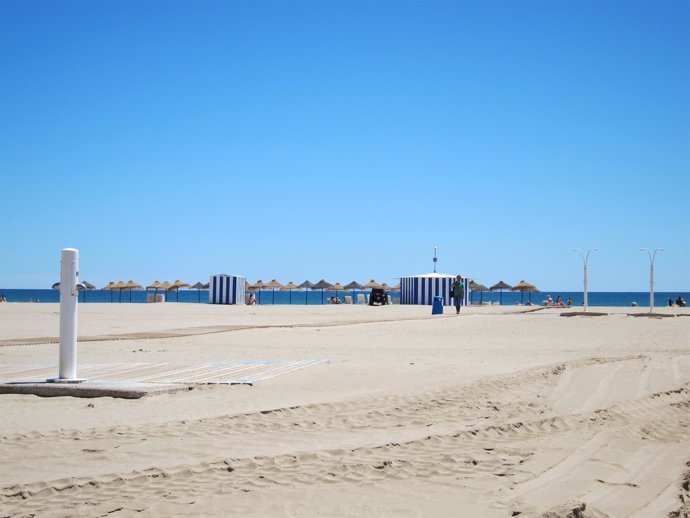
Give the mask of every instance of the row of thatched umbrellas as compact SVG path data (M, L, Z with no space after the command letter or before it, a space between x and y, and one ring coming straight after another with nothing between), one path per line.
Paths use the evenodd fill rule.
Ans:
M159 290L164 291L176 291L176 300L179 301L179 289L183 288L196 289L198 292L200 301L200 290L209 288L209 284L198 282L196 284L192 285L176 279L172 284L166 281L162 282L157 280L145 287L147 291L152 289L156 295ZM112 299L112 292L117 291L121 292L124 291L129 290L130 294L130 303L132 290L139 290L144 289L144 287L131 280L126 283L122 281L116 282L111 282L101 289L111 291L111 301Z
M517 291L521 291L521 304L524 300L524 293L529 291L529 300L531 303L531 292L540 292L535 286L523 280L515 286L511 286L504 282L500 281L489 288L481 284L471 281L468 288L473 292L480 292L480 303L483 302L483 292L494 291L499 291L500 297L500 304L502 304L502 296L503 290Z
M274 279L269 282L264 282L260 280L253 284L248 284L247 289L254 291L265 289L272 289L272 303L275 303L275 290L285 291L289 291L290 295L290 304L293 290L304 289L305 291L309 289L316 290L321 290L323 304L324 300L324 290L335 291L337 296L339 291L347 291L352 290L354 295L354 290L366 290L376 288L380 288L390 292L398 291L401 285L390 286L385 283L380 284L373 279L363 285L355 281L350 282L349 284L343 285L338 282L331 284L323 279L314 284L307 280L298 285L291 281L284 285Z
M324 290L335 291L337 296L339 291L353 291L353 296L355 290L366 290L374 288L381 288L388 292L400 291L400 285L390 286L385 283L379 283L372 279L367 284L359 284L355 280L344 286L338 282L331 284L323 279L314 284L307 280L298 285L291 281L286 284L282 284L275 279L268 282L259 280L255 283L247 285L247 289L253 291L271 289L273 296L273 304L275 300L275 290L289 291L291 304L293 290L303 289L322 290L322 303L324 302ZM494 291L500 291L500 301L502 305L502 294L504 290L521 291L521 302L524 302L524 293L529 291L531 303L531 293L540 291L533 285L523 280L515 286L511 286L501 280L489 288L472 280L468 285L471 292L480 292L480 302L483 302L483 292ZM146 291L153 289L156 295L159 290L166 291L175 291L179 302L179 288L185 288L198 290L200 301L200 290L209 288L209 283L198 282L193 285L177 280L172 283L165 281L161 283L157 280L145 287ZM126 282L122 281L109 283L101 289L111 291L111 303L113 292L120 292L120 301L123 291L129 291L131 300L131 290L141 290L145 288L134 281L130 280ZM86 281L81 281L80 291L97 289L95 286ZM55 283L52 289L59 289L59 283Z
M177 294L177 299L179 302L179 288L197 289L199 293L199 301L200 299L200 289L209 289L209 283L204 284L199 282L193 285L177 280L172 283L155 281L144 289L148 290L151 289L155 290L155 295L159 290L166 291L175 291ZM122 292L129 291L130 295L130 303L132 299L131 291L136 290L141 290L145 288L134 281L130 280L127 282L121 281L115 282L111 281L101 289L106 290L111 292L111 303L113 300L113 292L120 292L120 302L122 297ZM96 286L86 281L81 281L79 287L79 291L95 290ZM52 289L59 289L60 284L59 282L52 285Z
M255 283L247 285L247 289L253 291L270 289L273 293L273 302L275 302L275 290L290 291L290 304L293 290L303 289L322 290L322 304L325 290L336 291L336 297L339 291L356 290L366 290L374 288L381 288L390 292L398 291L401 286L390 286L385 283L379 283L372 279L367 284L360 284L354 281L344 286L338 282L331 284L323 279L314 284L307 280L300 285L290 282L283 284L274 279L268 283L259 280ZM113 292L119 292L121 302L122 292L130 292L130 303L132 290L154 290L155 295L159 291L176 291L178 301L180 288L198 289L200 301L200 290L209 288L209 283L198 282L193 285L177 280L173 283L156 281L144 287L130 279L128 282L120 281L116 282L112 281L102 288L111 292L111 303ZM95 290L95 286L82 280L80 290ZM55 283L52 288L59 289L59 283Z

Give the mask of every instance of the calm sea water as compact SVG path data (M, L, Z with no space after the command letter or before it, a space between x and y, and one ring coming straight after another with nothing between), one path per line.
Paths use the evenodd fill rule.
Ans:
M337 296L342 302L344 295L353 295L351 291L346 292L323 291L317 290L305 292L301 290L289 292L262 290L257 295L260 304L301 304L318 305L327 302L328 297ZM589 292L588 297L589 306L630 306L634 301L640 306L649 306L649 292ZM79 302L84 303L146 303L146 291L118 292L93 290L80 293ZM28 302L55 303L59 302L59 291L50 289L0 289L0 295L4 295L9 302ZM471 293L471 301L475 303L484 302L500 303L501 298L504 305L513 305L517 302L529 300L530 295L510 292ZM166 301L171 302L198 303L208 303L208 290L180 290L179 293L172 292L166 294ZM583 292L568 292L555 290L532 294L531 299L534 304L540 304L547 294L551 294L554 300L559 294L565 302L571 296L576 307L583 304ZM655 296L655 306L667 306L669 298L676 300L679 295L686 301L690 301L690 292L657 292ZM368 292L354 291L355 294ZM392 297L399 298L397 293Z

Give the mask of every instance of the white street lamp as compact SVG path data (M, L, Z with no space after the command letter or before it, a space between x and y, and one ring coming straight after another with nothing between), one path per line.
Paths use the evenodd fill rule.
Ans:
M434 269L434 273L436 273L437 260L437 252L438 246L434 246L434 256L433 261Z
M653 310L654 304L654 263L655 257L657 252L662 252L665 250L662 248L656 248L653 252L648 248L642 248L639 250L643 252L645 251L647 252L650 260L650 314Z
M584 277L584 291L583 295L584 299L584 310L586 313L588 306L588 279L587 275L588 267L588 261L589 255L591 251L598 251L598 248L589 248L586 253L581 248L575 248L572 252L579 252L582 257L583 261Z

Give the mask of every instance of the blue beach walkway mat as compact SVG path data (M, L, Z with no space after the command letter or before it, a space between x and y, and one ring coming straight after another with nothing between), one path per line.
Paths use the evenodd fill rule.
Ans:
M246 277L244 277L222 274L210 276L209 289L209 303L214 304L245 304Z

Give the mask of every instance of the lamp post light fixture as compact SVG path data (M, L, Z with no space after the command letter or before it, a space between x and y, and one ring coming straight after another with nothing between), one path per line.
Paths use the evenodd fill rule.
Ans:
M437 258L437 252L438 246L434 246L434 251L433 264L434 268L433 269L434 273L436 273L436 268L438 259Z
M657 252L662 252L665 250L662 248L656 248L653 252L648 248L641 248L640 251L647 252L650 260L650 313L653 312L654 302L654 263L655 257Z
M591 251L598 251L598 248L589 248L586 252L579 248L575 248L572 252L579 252L583 260L584 278L584 290L583 294L584 304L584 310L586 313L588 306L588 261L589 255Z

